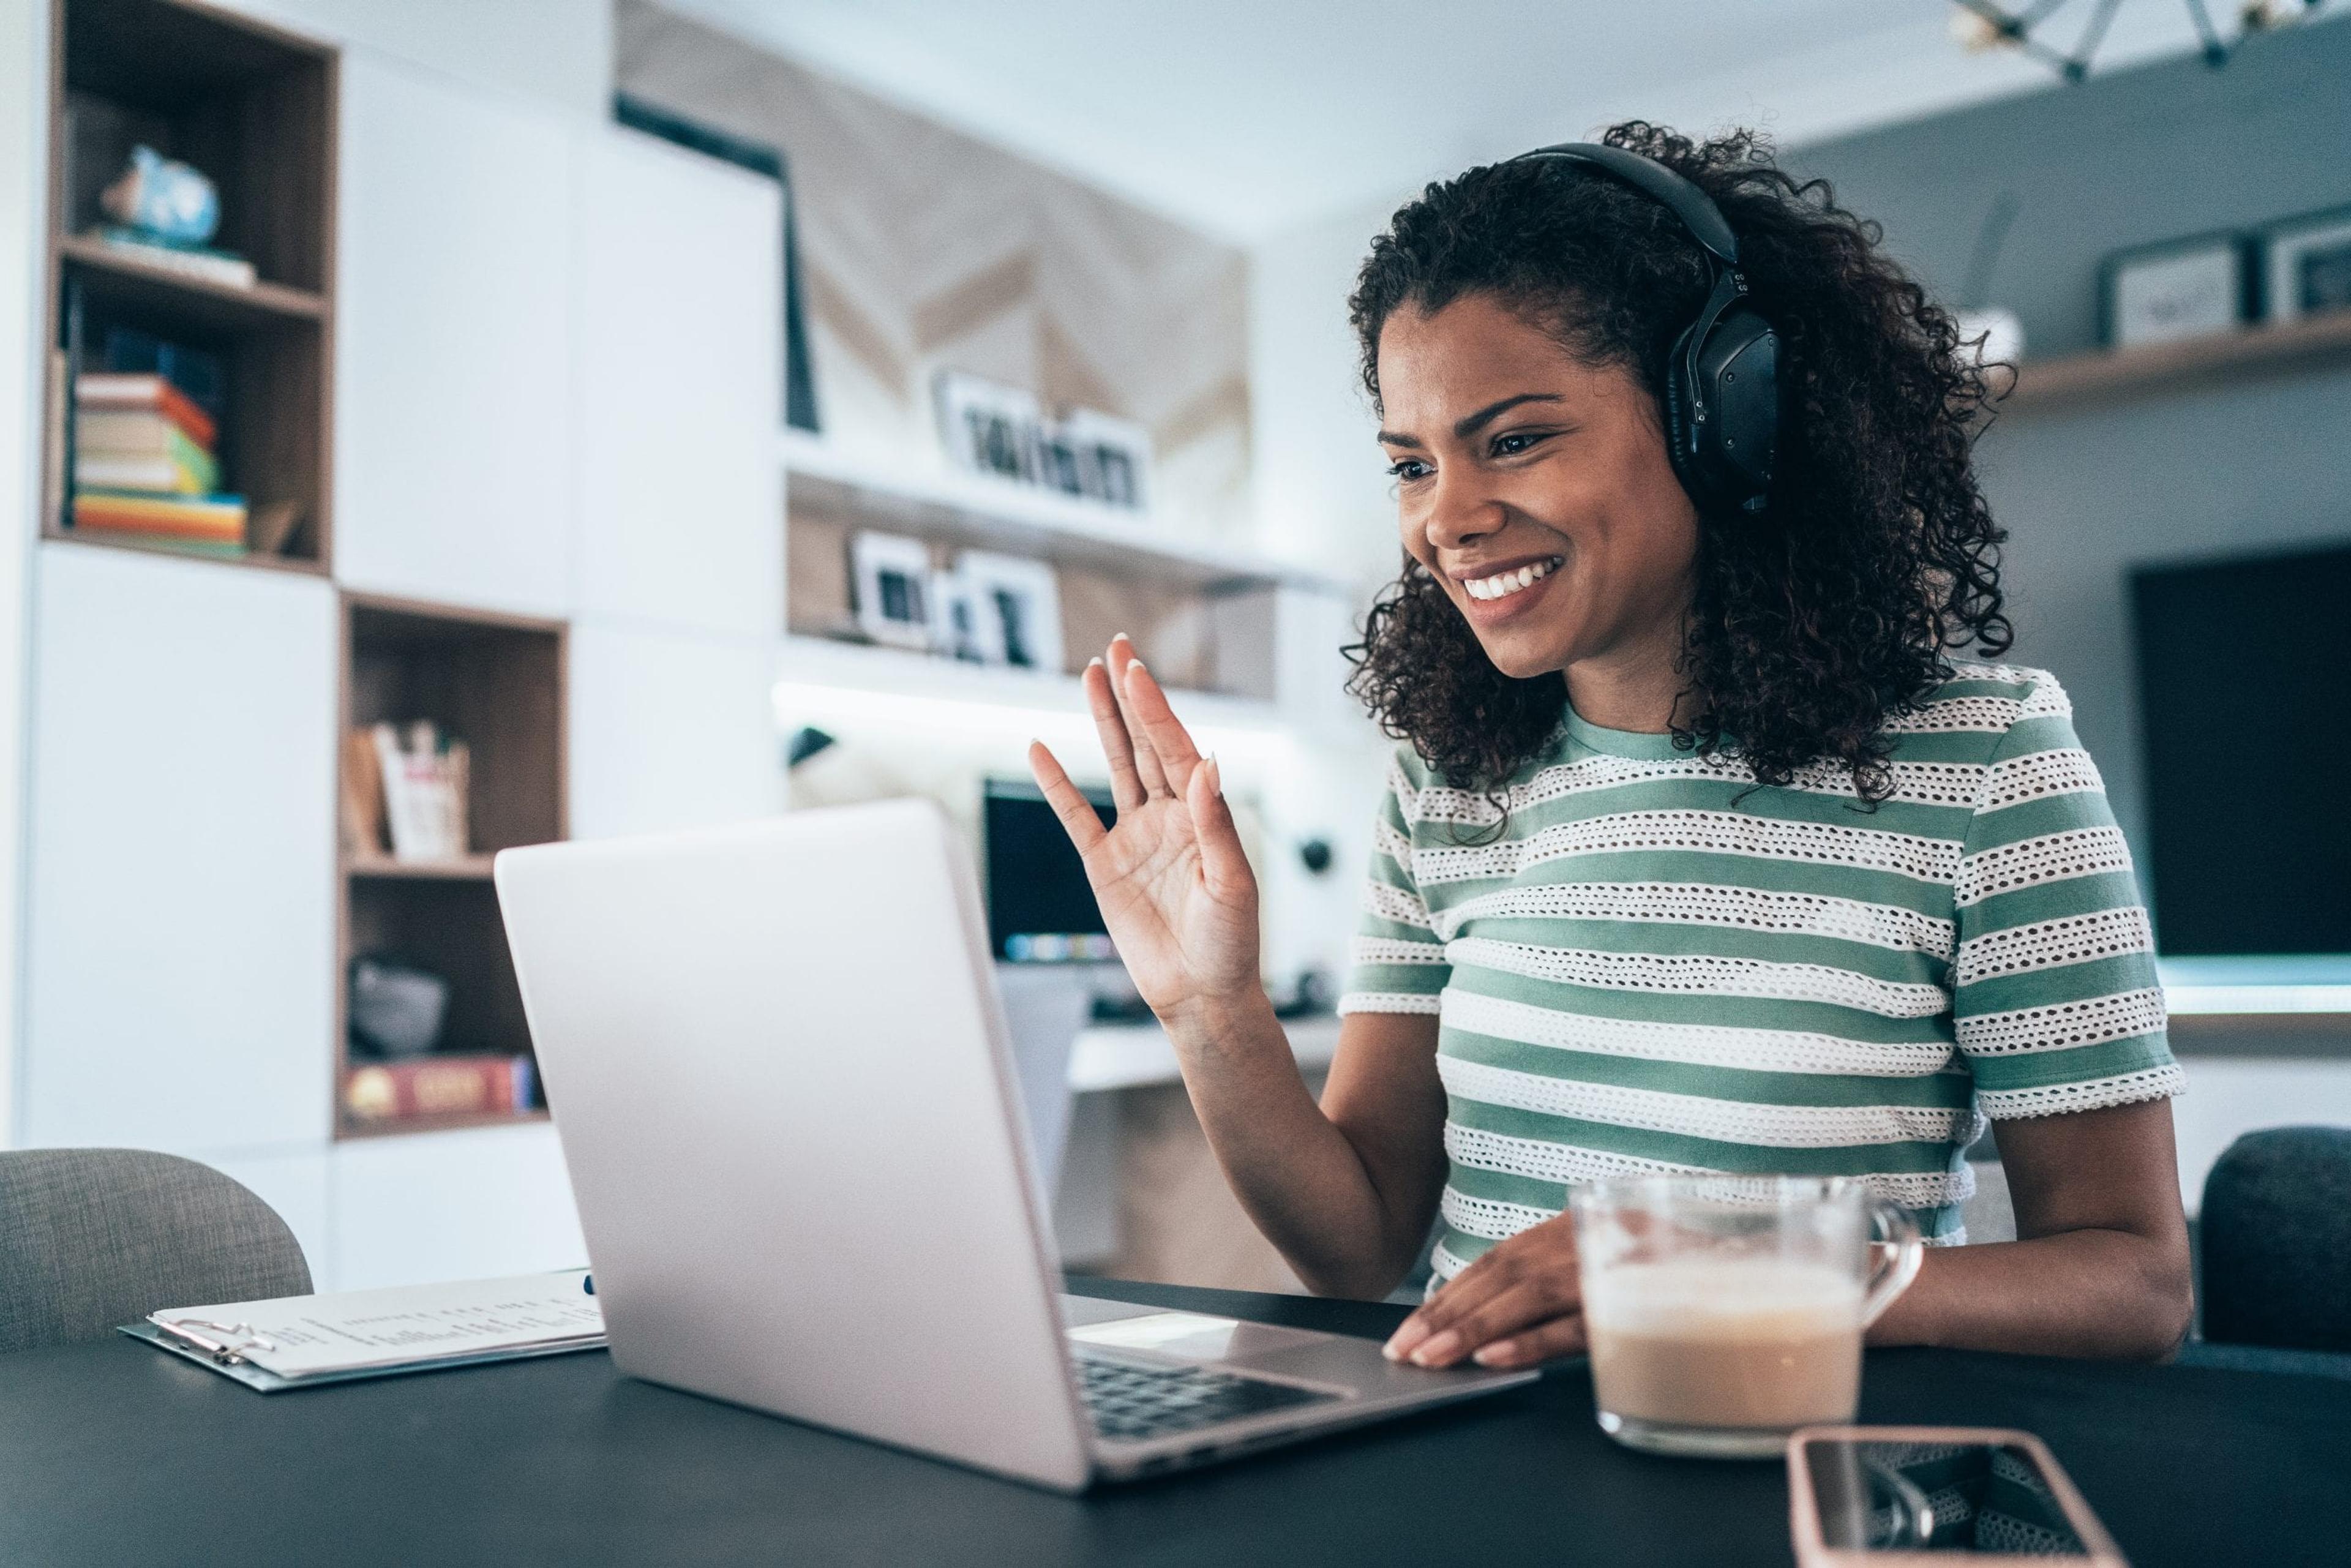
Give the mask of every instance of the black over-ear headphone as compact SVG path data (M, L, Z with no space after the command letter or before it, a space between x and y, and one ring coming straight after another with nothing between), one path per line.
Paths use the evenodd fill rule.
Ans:
M1671 210L1707 254L1714 282L1708 299L1670 351L1664 406L1669 457L1682 486L1703 514L1764 511L1775 465L1780 423L1777 335L1771 322L1747 301L1748 286L1739 267L1737 239L1714 203L1695 184L1648 157L1603 144L1566 143L1534 150L1510 161L1557 160L1581 164L1640 191Z

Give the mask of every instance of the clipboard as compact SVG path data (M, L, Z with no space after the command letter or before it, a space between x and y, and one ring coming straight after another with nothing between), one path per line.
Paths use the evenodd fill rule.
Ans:
M118 1325L117 1333L146 1343L265 1394L569 1354L606 1348L602 1334L574 1342L494 1351L384 1365L374 1365L317 1373L298 1378L286 1378L239 1356L225 1357L177 1337L150 1321Z
M606 1343L600 1307L584 1270L163 1310L118 1331L264 1394L600 1349Z

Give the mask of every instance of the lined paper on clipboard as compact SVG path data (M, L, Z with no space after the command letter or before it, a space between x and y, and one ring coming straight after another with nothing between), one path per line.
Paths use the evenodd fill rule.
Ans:
M268 1390L595 1348L605 1343L601 1312L580 1271L167 1309L120 1330L256 1387Z

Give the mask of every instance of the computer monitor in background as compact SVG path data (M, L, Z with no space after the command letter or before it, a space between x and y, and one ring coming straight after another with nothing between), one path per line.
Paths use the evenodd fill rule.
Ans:
M1052 810L1031 782L990 779L983 784L982 825L989 940L994 957L1009 963L1064 963L1110 960L1116 956L1080 857ZM1083 790L1107 825L1115 822L1117 813L1106 789Z
M2351 954L2351 730L2345 694L2351 691L2351 544L2292 554L2140 569L2132 577L2145 758L2152 898L2160 949L2170 956Z

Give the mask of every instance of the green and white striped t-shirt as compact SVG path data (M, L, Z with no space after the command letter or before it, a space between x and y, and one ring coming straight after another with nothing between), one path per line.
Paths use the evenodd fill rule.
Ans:
M2038 670L1971 664L1891 724L1894 795L1872 811L1858 805L1846 770L1822 765L1784 787L1758 787L1744 766L1676 750L1670 737L1601 729L1570 713L1553 746L1510 782L1505 814L1480 793L1447 787L1406 746L1392 766L1343 1010L1437 1014L1449 1162L1435 1266L1441 1281L1495 1242L1560 1211L1567 1184L1611 1175L1688 1171L1856 1176L1917 1213L1923 1232L1940 1242L1964 1240L1958 1206L1973 1188L1962 1150L1994 1119L2112 1106L2179 1092L2147 925L2123 841L2058 683Z

